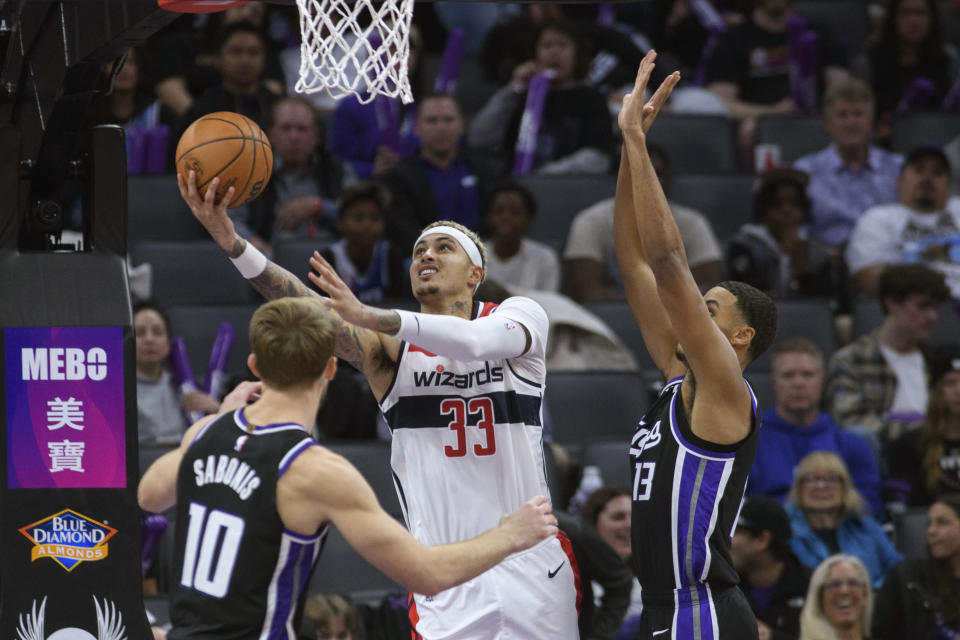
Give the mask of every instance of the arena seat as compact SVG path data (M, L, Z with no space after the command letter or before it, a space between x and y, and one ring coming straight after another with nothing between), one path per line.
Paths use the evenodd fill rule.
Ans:
M794 6L794 12L798 15L805 17L812 27L827 31L844 47L849 55L854 55L862 51L869 27L869 21L866 4L860 1L816 0L797 1Z
M752 371L749 367L745 373L745 375L751 386L757 399L758 405L758 411L761 413L774 405L775 399L773 389L772 374L768 371Z
M960 135L960 114L954 113L944 113L936 111L911 111L896 117L893 123L892 144L893 150L900 153L907 153L916 147L925 146L935 146L940 147Z
M376 441L363 442L332 441L321 443L334 452L343 456L359 470L361 474L372 487L377 498L384 510L395 517L403 517L393 477L393 472L390 464L391 450L389 443Z
M926 507L912 508L894 518L894 542L896 547L904 556L906 560L922 558L926 556L926 534L928 518L928 510Z
M312 270L308 262L314 251L321 251L326 248L327 243L310 240L294 240L274 243L274 254L273 261L279 266L291 272L309 286L311 286L306 274Z
M348 594L356 600L367 601L377 601L390 591L405 591L402 587L383 574L355 552L343 536L335 527L331 526L326 536L322 552L308 586L308 593L337 593Z
M629 439L647 401L646 385L642 374L638 372L626 372L586 371L582 372L560 372L548 373L545 397L553 422L553 440L561 444L578 444L589 438Z
M763 116L757 119L757 127L755 137L755 144L777 144L780 149L780 162L786 164L791 163L801 156L819 151L828 146L831 141L829 136L824 128L822 118L815 116L793 115L783 115L779 116Z
M649 142L663 148L669 159L670 173L674 176L689 174L724 174L733 173L738 170L735 135L731 121L724 116L704 115L674 114L665 113L658 116L655 127L652 127L647 136Z
M172 327L172 334L184 340L192 368L199 383L205 374L214 339L221 324L227 321L234 329L234 342L227 365L227 375L246 375L248 372L246 364L250 351L249 336L249 322L256 308L253 304L242 306L195 306L171 307L168 311Z
M742 225L752 221L753 193L754 176L745 174L731 175L701 175L678 175L673 179L669 192L670 199L699 211L707 217L719 242L722 246L739 231Z
M583 466L592 465L598 467L605 486L629 488L631 483L630 475L630 464L628 456L632 431L631 426L631 433L621 438L613 440L589 440L583 445L582 462Z
M128 200L128 241L131 246L139 242L154 241L209 241L209 235L196 220L180 196L175 175L129 175L127 188Z
M824 352L824 359L828 359L836 347L836 340L832 309L828 300L813 298L809 299L785 300L777 301L778 313L778 330L774 345L789 338L801 337L810 339ZM762 372L771 370L772 352L772 344L771 348L749 365L748 372Z
M153 274L152 297L159 303L168 308L178 305L236 305L250 302L260 297L237 271L221 249L212 243L154 242L143 242L134 246L131 253L135 265L148 261L152 266Z
M624 343L635 357L639 368L643 370L656 370L656 367L644 343L641 331L627 303L623 301L603 301L601 302L592 302L585 305L588 310L603 320Z
M607 175L586 175L544 176L530 175L517 178L520 183L532 192L537 204L537 212L527 234L532 238L548 244L558 251L562 251L573 218L581 211L600 201L614 196L615 188L615 177Z

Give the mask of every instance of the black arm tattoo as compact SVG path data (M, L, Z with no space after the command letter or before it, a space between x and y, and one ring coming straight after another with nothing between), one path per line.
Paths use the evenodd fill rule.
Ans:
M248 280L253 287L265 297L270 300L285 297L320 297L317 293L308 287L298 278L288 271L268 260L266 267L262 273Z
M247 242L243 238L237 237L231 249L227 252L229 257L232 259L238 258L243 252L247 246Z
M373 321L369 326L373 330L393 336L399 331L401 324L401 320L399 314L393 310L368 307L370 313Z

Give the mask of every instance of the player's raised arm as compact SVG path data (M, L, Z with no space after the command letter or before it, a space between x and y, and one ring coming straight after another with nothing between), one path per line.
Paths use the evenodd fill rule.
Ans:
M195 172L191 171L186 179L179 173L177 179L181 195L193 214L251 285L267 299L276 299L282 297L309 297L320 299L319 295L293 274L269 260L256 248L238 235L227 213L227 209L234 196L234 188L230 188L220 202L214 202L219 179L213 178L202 197L197 189ZM334 355L346 361L365 374L378 398L389 385L397 355L398 344L364 328L343 323L338 334Z
M361 303L339 277L330 264L316 252L310 262L316 272L309 274L310 279L331 297L322 300L346 321L354 325L396 337L443 356L466 362L515 357L525 354L532 347L534 335L547 336L548 322L545 312L534 301L521 297L509 298L494 314L470 320L460 315L450 315L381 309ZM469 303L464 305L463 314L469 316ZM472 285L478 284L483 273L478 269L477 281Z
M648 103L643 103L644 91L652 70L655 53L649 52L641 64L633 92L626 96L618 119L623 135L631 172L633 198L642 249L655 279L659 297L674 329L685 359L697 381L693 420L698 435L718 444L729 444L740 440L749 433L751 402L749 391L742 378L742 365L732 344L735 340L747 348L756 332L746 324L738 325L738 334L727 338L711 317L723 307L728 311L724 295L733 295L725 290L717 294L720 300L712 300L709 291L705 302L689 269L681 237L647 152L645 134L680 77L677 73L669 75ZM697 404L712 414L696 421Z
M618 267L628 303L642 333L646 347L658 369L667 380L682 373L682 364L676 358L677 337L669 317L660 300L654 275L646 259L638 229L633 197L632 178L628 154L625 148L622 153L617 183L614 206L614 241Z
M314 447L296 459L278 486L278 510L285 526L294 530L312 531L323 522L332 522L357 552L389 577L415 593L431 595L466 581L491 568L512 553L524 550L557 533L556 521L546 497L539 496L529 501L519 509L502 517L499 526L467 541L437 546L424 546L380 507L371 488L354 467L339 455Z

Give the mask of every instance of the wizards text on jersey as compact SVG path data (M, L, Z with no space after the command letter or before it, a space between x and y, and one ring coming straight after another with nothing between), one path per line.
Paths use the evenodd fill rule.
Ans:
M414 387L435 387L448 386L460 389L465 389L475 386L479 386L495 382L502 382L504 378L502 365L491 367L489 362L484 362L484 368L464 373L458 373L444 370L443 365L439 365L433 370L413 370Z

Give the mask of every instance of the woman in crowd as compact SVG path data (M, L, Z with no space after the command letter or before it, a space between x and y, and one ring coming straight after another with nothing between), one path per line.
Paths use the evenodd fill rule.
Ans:
M207 394L197 391L179 396L174 386L168 364L171 348L170 323L165 311L155 303L147 301L135 305L133 318L136 342L137 398L139 439L141 443L166 442L178 442L189 425L184 412L216 413L219 409L219 402Z
M934 640L956 640L960 635L960 493L940 495L929 508L927 534L927 557L908 560L896 566L887 577L877 599L877 610L874 619L873 640L890 640L913 637Z
M534 172L542 174L607 173L612 165L614 142L611 116L604 95L583 83L587 69L576 25L561 19L543 21L536 41L535 58L519 65L513 71L511 83L497 91L474 117L469 127L468 144L472 149L495 156L506 169L512 160L519 133L529 82L537 73L549 73L551 78L537 135L532 168Z
M876 97L876 105L881 134L889 130L892 114L900 107L938 109L955 77L957 64L956 50L945 45L941 32L937 3L933 0L890 0L887 6L885 19L879 41L867 52L870 68L870 78ZM918 78L924 78L932 83L932 91L916 97L911 104L901 104Z
M819 564L812 575L800 620L800 640L864 640L869 637L870 621L873 608L873 595L866 568L856 556L836 553Z
M928 506L940 492L960 492L960 344L938 346L928 357L930 391L923 427L909 431L890 443L886 452L889 478L902 493L898 500L909 506Z
M863 500L855 488L843 460L832 452L816 451L805 456L796 467L794 483L790 491L787 511L790 516L793 534L791 545L801 562L812 568L833 554L843 553L857 556L866 566L872 585L879 587L890 568L903 558L893 546L880 524L865 512Z
M629 491L623 488L602 487L592 492L581 508L580 513L581 518L595 529L600 536L619 556L629 566L632 553L631 536L631 499ZM634 579L629 606L615 640L632 637L638 627L642 606L640 587L638 582Z

